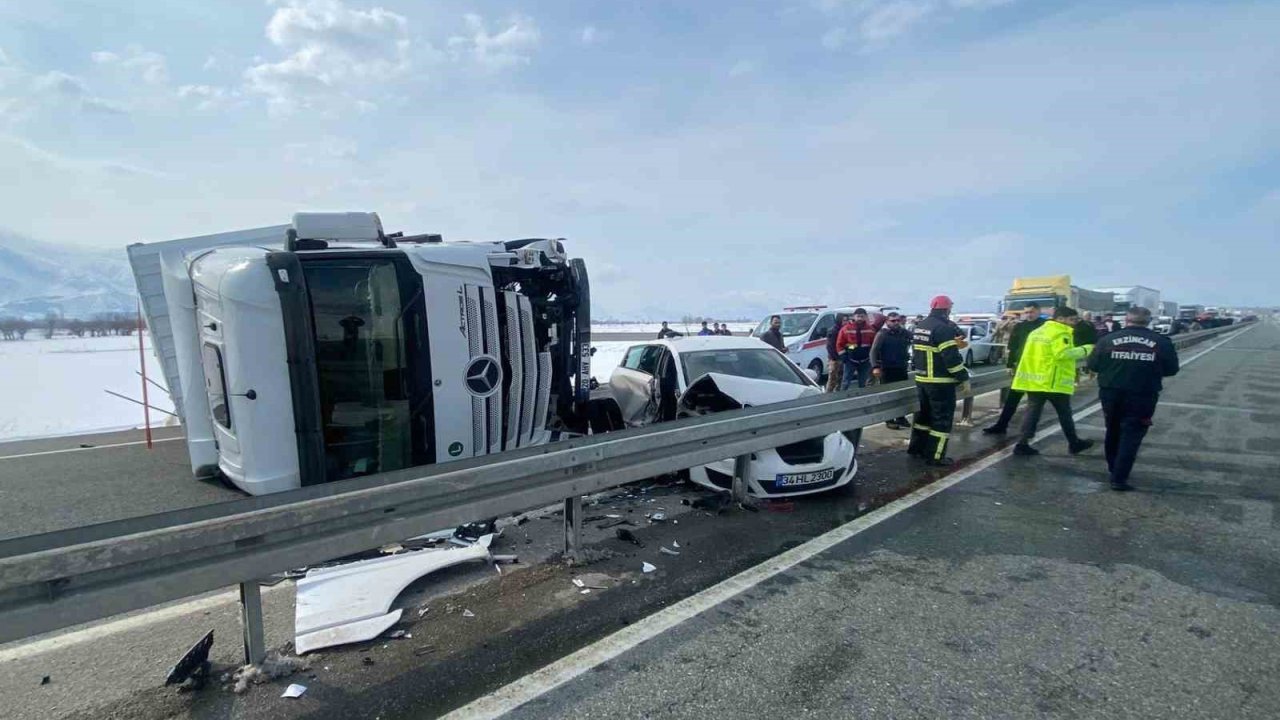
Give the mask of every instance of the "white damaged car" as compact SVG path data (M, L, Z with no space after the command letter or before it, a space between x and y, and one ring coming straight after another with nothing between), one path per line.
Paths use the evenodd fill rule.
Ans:
M623 426L635 427L713 412L787 401L822 393L810 373L800 370L779 352L756 338L704 336L655 341L630 347L607 384L605 395L611 396ZM860 430L836 433L753 453L748 472L748 487L755 497L770 498L807 494L849 485L857 471L856 443ZM730 490L735 460L730 458L688 470L691 481L712 489Z

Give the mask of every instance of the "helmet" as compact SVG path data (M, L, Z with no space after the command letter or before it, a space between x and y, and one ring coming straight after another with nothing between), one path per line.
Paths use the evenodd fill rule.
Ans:
M950 309L954 306L952 301L947 295L938 295L933 298L930 303L930 309Z

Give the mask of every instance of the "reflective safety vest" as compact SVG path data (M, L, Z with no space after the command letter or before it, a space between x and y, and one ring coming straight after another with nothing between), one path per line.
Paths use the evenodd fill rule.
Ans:
M1012 388L1024 392L1047 392L1069 394L1074 392L1078 360L1087 356L1092 349L1093 345L1075 346L1072 326L1049 320L1028 335L1018 362Z
M927 383L953 384L969 380L969 374L958 348L957 337L960 333L959 329L945 317L937 315L931 315L915 325L912 334L912 359L916 382Z

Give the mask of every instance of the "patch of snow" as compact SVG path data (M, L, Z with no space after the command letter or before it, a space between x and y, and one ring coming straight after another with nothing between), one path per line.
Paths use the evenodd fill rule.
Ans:
M34 329L23 341L0 341L0 441L133 428L143 425L143 410L141 406L107 394L104 390L110 390L135 399L141 400L137 336L84 337L57 336L47 340ZM150 346L149 337L144 337L148 378L163 385L163 374ZM154 385L148 387L150 405L170 411L174 410L169 395ZM176 418L152 410L151 419L153 426L176 424Z
M655 335L661 328L661 322L616 322L612 323L593 323L591 329L593 333L651 333ZM723 323L734 333L745 333L754 329L759 321L728 321ZM669 328L685 334L696 334L700 328L700 322L685 324L678 321L669 321Z

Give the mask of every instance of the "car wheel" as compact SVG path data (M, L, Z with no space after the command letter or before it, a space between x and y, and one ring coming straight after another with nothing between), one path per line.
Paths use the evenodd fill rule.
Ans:
M817 374L818 378L818 385L825 385L826 381L825 366L820 360L815 359L810 365L809 368Z

